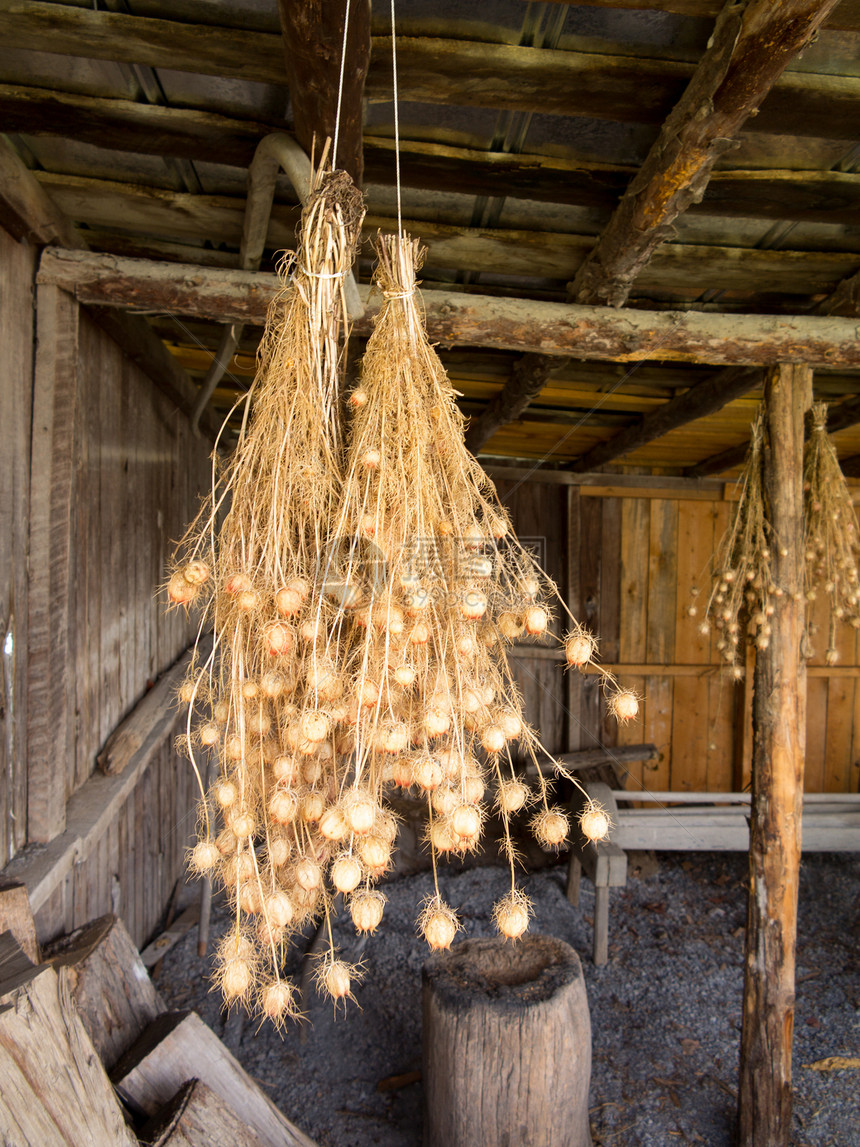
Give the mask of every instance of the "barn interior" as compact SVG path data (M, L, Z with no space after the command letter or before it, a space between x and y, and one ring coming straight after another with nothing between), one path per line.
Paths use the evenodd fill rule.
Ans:
M170 702L195 635L194 622L157 599L171 553L209 486L213 446L230 453L284 252L293 250L305 187L296 173L338 127L338 159L363 190L367 210L357 262L351 361L358 362L381 301L370 287L376 232L404 229L427 247L421 275L426 324L468 419L467 443L494 479L520 537L532 547L574 614L599 637L601 660L643 700L638 720L622 726L610 718L598 676L566 673L559 645L514 645L510 651L529 717L552 754L591 753L612 789L680 795L747 792L754 776L756 649L748 647L741 681L723 674L717 634L701 629L711 559L731 519L752 424L767 387L782 384L828 405L827 422L848 482L860 478L860 8L859 0L592 0L576 3L491 0L470 10L443 0L397 0L395 37L388 6L352 0L344 50L344 5L281 0L0 0L0 335L6 364L0 411L6 443L0 473L0 615L4 695L0 704L0 848L9 877L26 883L40 943L113 911L142 949L161 925L195 827L195 781L173 750L178 714ZM808 603L802 792L854 796L860 788L858 632L843 626L830 647L827 599ZM844 810L828 838L834 848L856 849L860 827Z

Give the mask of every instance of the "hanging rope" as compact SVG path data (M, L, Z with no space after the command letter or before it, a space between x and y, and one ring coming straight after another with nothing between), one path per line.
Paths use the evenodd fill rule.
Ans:
M401 192L400 158L399 117L399 100L397 66L396 45L395 0L391 0L392 69L393 77L393 95L394 111L395 145L396 187L398 234L403 239Z
M350 8L350 0L346 0L339 78L335 128L332 152L332 170L337 170L337 155L341 115L344 77Z

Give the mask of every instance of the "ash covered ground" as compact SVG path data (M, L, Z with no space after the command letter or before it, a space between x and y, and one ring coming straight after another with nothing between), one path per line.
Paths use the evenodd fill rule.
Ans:
M630 879L626 889L611 891L609 963L600 969L591 963L593 888L584 878L580 906L573 908L565 898L566 867L562 864L524 875L520 882L535 904L532 931L551 934L571 944L582 958L591 1014L593 1049L590 1112L595 1147L664 1147L675 1142L727 1147L733 1142L742 993L746 860L741 854L663 854ZM170 1008L196 1008L287 1116L325 1147L417 1147L422 1141L421 1036L421 969L428 950L413 928L418 905L433 889L429 873L419 873L385 883L388 904L381 929L361 946L346 914L336 924L335 941L345 952L363 960L366 971L346 1014L309 991L306 1022L280 1033L223 1016L217 994L208 991L209 961L198 960L196 928L166 956L157 983ZM860 1069L820 1070L808 1066L832 1056L860 1058L860 858L852 854L806 855L801 873L794 1062L795 1104L793 1147L860 1147ZM467 936L493 936L492 903L507 889L508 875L502 867L484 866L439 875L443 895L458 911ZM227 909L219 904L213 913L212 947L228 925ZM302 954L296 951L286 971L298 975Z

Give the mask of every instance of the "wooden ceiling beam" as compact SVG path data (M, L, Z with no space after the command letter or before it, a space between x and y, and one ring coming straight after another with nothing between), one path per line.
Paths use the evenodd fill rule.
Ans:
M0 222L15 238L39 245L58 244L65 247L86 249L87 244L72 223L38 182L8 142L0 136Z
M815 367L843 367L860 370L860 346L854 320L830 317L751 315L623 310L471 295L449 291L424 291L423 298L430 339L444 346L479 346L523 353L624 362L647 360L710 363L725 365L762 365L778 362L806 362ZM267 306L279 286L277 276L164 263L49 248L42 255L38 280L68 289L83 303L152 312L168 312L225 322L239 321L262 326ZM359 287L366 314L355 328L358 335L369 335L380 302L367 287Z
M660 124L682 95L694 70L690 64L672 59L629 56L620 45L616 54L546 49L430 37L398 37L400 100L599 118L633 123ZM81 56L278 85L285 84L282 40L275 34L107 12L30 0L0 0L0 41L7 48ZM756 120L756 131L854 140L857 136L856 108L860 99L860 77L792 72L779 79ZM391 98L391 37L374 36L365 92L369 101L388 102Z
M582 6L610 9L640 10L650 12L663 12L695 18L715 18L722 8L722 0L576 0ZM828 17L824 26L831 29L843 31L860 31L860 0L841 0L840 4ZM571 0L549 0L553 3L569 3Z
M651 411L638 417L635 422L606 441L598 444L574 462L569 468L576 472L588 472L599 468L689 423L714 413L751 390L760 382L760 371L753 368L727 367L712 377L697 384Z
M61 209L74 221L103 230L113 227L127 235L134 232L164 241L218 240L239 246L246 202L240 197L197 195L118 182L39 172L37 178ZM806 299L811 292L830 292L845 277L856 272L860 257L854 252L799 252L671 243L660 248L637 284L638 289L694 298L703 283L726 290L793 295ZM510 229L484 231L406 217L404 226L428 246L427 270L435 273L474 270L564 283L574 275L592 247L593 239L585 235ZM277 249L294 247L298 206L275 203L270 221L267 247ZM391 217L369 215L364 222L364 236L372 240L378 229L391 230L397 225Z
M474 454L478 454L481 448L497 430L518 418L544 388L551 376L568 365L569 360L529 353L517 360L514 365L510 376L501 389L481 414L470 423L465 438L467 448Z
M710 42L685 92L664 125L659 136L590 255L570 284L569 297L574 303L624 305L632 285L659 246L670 237L674 220L703 196L716 160L725 152L747 119L755 114L792 59L807 44L839 0L728 0L719 16Z
M292 108L293 126L296 137L308 155L319 154L326 139L335 137L344 32L344 22L347 9L346 0L279 0L278 4L284 43L284 58ZM346 38L340 123L338 133L337 166L347 171L359 187L363 181L363 150L362 146L364 91L371 53L370 0L351 0Z
M242 120L194 108L178 108L0 83L0 121L6 130L38 136L68 138L115 150L248 167L259 139L271 131L284 129L283 123ZM401 143L401 173L404 186L485 196L497 195L563 205L609 209L626 188L636 168L539 155L490 152L404 139ZM690 212L722 216L782 219L860 226L860 174L832 171L716 170L701 203L691 205ZM383 137L364 137L365 182L389 185L394 181L394 142Z

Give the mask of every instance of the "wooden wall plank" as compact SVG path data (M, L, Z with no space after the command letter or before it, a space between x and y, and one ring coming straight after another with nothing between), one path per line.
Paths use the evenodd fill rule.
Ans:
M4 371L0 394L0 422L4 435L3 459L0 463L0 774L6 781L0 788L0 866L10 859L26 840L27 814L26 739L27 722L28 618L27 580L30 495L30 448L33 377L35 249L29 244L17 242L0 227L0 344L4 349Z
M807 701L805 787L811 792L825 792L825 773L829 685L825 678L807 677Z
M76 450L75 411L78 398L78 305L68 294L54 287L39 287L37 298L37 345L34 394L31 483L28 730L28 835L31 840L48 841L64 830L67 789L66 767L73 754L75 724L72 676L74 669L74 634L70 627L69 608L73 562L72 516Z

